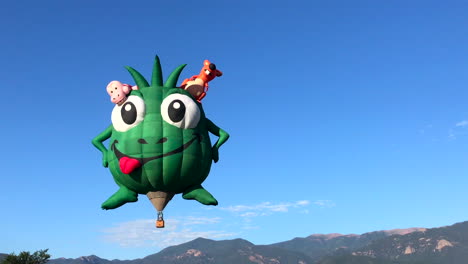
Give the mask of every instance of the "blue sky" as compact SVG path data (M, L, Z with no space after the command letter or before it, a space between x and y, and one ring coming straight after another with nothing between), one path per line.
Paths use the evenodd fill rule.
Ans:
M467 3L463 1L264 1L214 1L207 3L188 1L6 1L0 10L0 79L3 86L2 114L1 193L0 252L6 253L49 248L53 258L95 255L110 259L131 259L144 257L170 245L182 243L200 236L215 239L244 238L256 244L267 244L318 233L362 233L377 230L413 227L437 227L468 220L467 196L468 176L468 33ZM225 75L213 81L203 104L208 117L231 134L231 139L220 149L220 162L214 165L204 185L219 201L219 207L208 207L176 196L165 210L167 229L154 229L155 210L144 195L139 202L108 211L101 210L99 205L118 189L109 171L101 166L101 154L89 142L110 124L111 103L104 89L111 80L133 83L124 66L132 66L148 77L156 54L160 56L165 76L180 64L187 63L182 79L197 74L205 58L214 62Z

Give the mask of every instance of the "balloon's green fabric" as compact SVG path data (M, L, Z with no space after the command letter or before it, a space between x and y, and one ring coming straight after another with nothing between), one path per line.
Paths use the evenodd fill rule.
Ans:
M212 161L218 162L218 148L228 140L229 134L206 118L202 105L183 89L176 87L178 79L185 65L181 65L173 71L164 83L159 59L156 55L152 76L151 84L138 72L130 67L126 67L136 83L138 90L132 90L124 103L120 105L115 105L111 115L112 123L108 128L92 140L93 145L102 152L102 165L109 168L119 189L101 205L102 209L114 209L128 202L136 202L139 194L146 194L150 192L160 191L174 193L182 193L184 199L194 199L205 205L218 205L217 200L206 190L201 185L209 174ZM219 137L216 143L212 146L210 141L209 132ZM109 149L102 143L109 139Z

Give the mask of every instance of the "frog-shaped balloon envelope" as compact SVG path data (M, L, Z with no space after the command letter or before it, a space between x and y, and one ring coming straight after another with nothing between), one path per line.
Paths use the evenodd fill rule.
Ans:
M205 205L218 205L217 200L206 190L201 185L208 176L212 162L218 162L218 149L229 139L229 134L206 118L202 105L194 99L190 93L176 86L180 74L186 65L181 65L175 69L164 83L159 58L156 56L150 85L139 72L130 67L126 67L136 83L138 90L131 90L125 102L120 105L115 105L111 116L112 124L92 140L93 145L102 152L102 165L109 168L119 189L101 205L103 209L115 209L129 202L136 202L139 194L146 194L158 212L157 227L164 227L162 211L175 194L183 193L183 199L193 199ZM219 137L216 143L211 147L209 132ZM102 143L110 138L108 150Z

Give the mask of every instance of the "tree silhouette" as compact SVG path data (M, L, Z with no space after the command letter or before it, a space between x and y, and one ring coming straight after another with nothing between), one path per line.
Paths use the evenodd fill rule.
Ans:
M51 255L47 254L48 249L44 249L46 250L41 250L37 251L32 254L30 254L30 252L23 251L17 255L13 253L6 256L6 258L0 263L3 264L44 264L49 261L50 256Z

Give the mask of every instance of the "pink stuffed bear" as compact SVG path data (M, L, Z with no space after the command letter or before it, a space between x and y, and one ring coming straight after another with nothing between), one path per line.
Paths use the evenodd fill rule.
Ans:
M131 91L132 90L136 90L139 88L136 86L131 86L127 84L122 84L121 82L117 81L112 81L108 84L106 89L111 98L111 102L120 105L126 101L127 97L127 96Z

